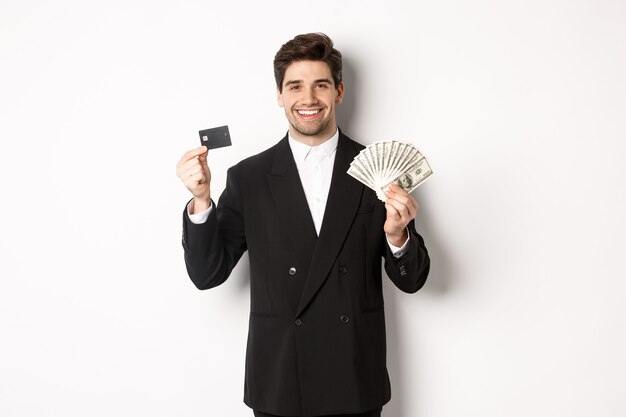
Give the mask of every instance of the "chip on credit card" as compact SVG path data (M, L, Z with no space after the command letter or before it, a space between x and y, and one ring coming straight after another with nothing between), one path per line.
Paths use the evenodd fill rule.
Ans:
M212 149L224 147L232 145L229 130L227 125L203 130L199 131L200 138L202 146L207 146L208 149Z

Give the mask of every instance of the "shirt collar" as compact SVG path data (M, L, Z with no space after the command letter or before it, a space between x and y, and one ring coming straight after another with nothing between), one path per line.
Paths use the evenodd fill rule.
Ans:
M339 133L339 129L337 129L334 135L330 138L321 144L316 147L312 147L296 140L289 133L288 137L289 143L294 159L297 164L303 163L306 157L310 151L314 148L318 148L324 151L327 157L330 157L337 148Z

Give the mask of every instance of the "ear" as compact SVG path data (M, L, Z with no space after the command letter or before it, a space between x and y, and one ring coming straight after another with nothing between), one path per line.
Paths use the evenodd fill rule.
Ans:
M336 90L336 94L335 103L338 104L342 102L344 94L344 89L345 89L343 81L339 84L339 85Z
M277 86L276 90L277 96L277 100L278 104L280 107L284 107L284 104L282 94L278 88Z

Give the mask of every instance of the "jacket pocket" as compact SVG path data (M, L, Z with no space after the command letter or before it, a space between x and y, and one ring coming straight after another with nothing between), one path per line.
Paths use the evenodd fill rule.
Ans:
M356 214L358 215L363 214L365 214L373 212L376 206L375 204L371 204L371 205L360 206Z

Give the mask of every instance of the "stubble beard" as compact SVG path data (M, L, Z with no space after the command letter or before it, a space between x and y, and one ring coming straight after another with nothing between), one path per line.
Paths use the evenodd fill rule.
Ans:
M297 116L292 115L293 119L289 118L289 122L291 126L295 131L304 136L316 136L326 131L329 127L331 120L329 119L322 119L317 123L313 125L305 126L296 119Z

